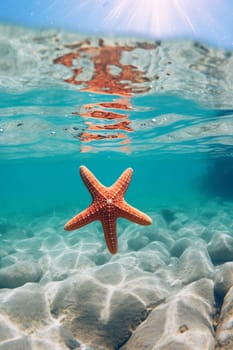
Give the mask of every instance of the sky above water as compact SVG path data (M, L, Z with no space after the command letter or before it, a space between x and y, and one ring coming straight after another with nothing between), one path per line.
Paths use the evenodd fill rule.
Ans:
M233 0L196 0L195 2L190 0L71 0L7 0L0 3L0 21L32 26L61 28L66 29L89 33L118 34L132 34L153 37L157 39L172 38L185 38L204 41L216 46L224 47L233 50Z

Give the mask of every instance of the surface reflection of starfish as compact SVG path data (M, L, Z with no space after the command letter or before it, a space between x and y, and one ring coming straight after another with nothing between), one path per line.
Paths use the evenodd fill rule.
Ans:
M128 204L123 197L127 189L130 182L133 170L130 168L126 169L114 184L110 187L106 187L99 182L96 178L85 166L80 166L80 172L81 176L91 195L93 200L90 206L77 215L66 223L65 230L75 230L96 220L100 220L102 224L104 232L106 243L109 250L114 255L117 251L116 221L118 217L124 218L142 225L149 225L153 222L150 217Z

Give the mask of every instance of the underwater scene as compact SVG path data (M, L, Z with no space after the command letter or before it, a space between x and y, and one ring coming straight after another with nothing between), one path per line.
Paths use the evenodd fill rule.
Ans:
M87 36L60 30L35 30L1 23L0 28L0 350L119 350L233 350L233 56L232 52L188 40L166 41L144 40L140 38Z

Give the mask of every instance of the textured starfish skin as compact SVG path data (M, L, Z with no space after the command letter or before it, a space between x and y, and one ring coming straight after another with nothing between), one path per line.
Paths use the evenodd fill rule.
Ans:
M142 225L149 225L152 223L152 219L147 215L128 204L123 197L127 189L131 179L133 171L131 168L126 169L114 184L110 187L106 187L100 183L87 167L81 165L80 170L80 174L92 197L92 201L91 205L67 222L64 229L69 231L77 229L92 222L92 221L99 220L102 224L104 232L106 244L110 252L114 255L117 251L117 244L116 221L118 217L121 217Z

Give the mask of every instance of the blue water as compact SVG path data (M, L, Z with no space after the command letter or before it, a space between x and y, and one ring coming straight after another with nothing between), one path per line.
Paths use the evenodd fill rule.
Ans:
M129 301L138 293L138 300L143 300L142 322L146 312L188 284L203 278L213 279L219 263L232 260L224 242L232 239L232 206L233 202L233 127L232 74L233 67L232 53L219 49L213 49L196 42L155 43L135 39L87 38L72 33L33 30L0 25L0 287L6 297L5 299L0 295L0 303L15 328L1 338L0 341L21 336L21 326L32 342L38 342L42 329L47 321L48 327L42 338L43 348L47 347L54 333L70 344L82 343L82 349L90 349L85 344L113 344L105 349L119 349L139 323L138 316L129 314L129 324L123 327L122 335L115 339L115 334L106 334L106 329L115 329L114 322L121 324L114 313L109 321L108 317L116 305L126 307L122 295L130 295ZM79 166L86 165L104 185L110 186L126 168L133 167L133 177L124 199L153 218L153 224L145 228L122 219L118 220L119 253L113 256L106 249L101 224L93 223L74 232L63 231L65 222L90 204L91 198L79 175ZM28 324L34 324L34 316L27 316L26 327L20 317L5 305L14 295L27 295L28 291L39 290L47 304L43 307L51 314L43 316L43 321L32 336ZM75 296L74 314L66 304L66 289ZM96 290L101 287L104 290L99 292L107 301L102 306L102 297L96 303ZM72 333L62 334L56 319ZM78 319L76 312L84 307L85 317ZM117 295L112 307L108 290ZM147 284L141 288L141 278L149 279ZM27 309L27 300L22 305L22 316ZM29 266L38 269L36 274L30 274ZM224 243L216 248L214 237ZM87 283L88 294L80 281ZM68 323L65 315L71 312ZM58 311L56 310L56 298L58 297ZM89 339L90 329L94 339ZM131 330L125 335L125 327Z
M50 88L46 90L35 90L20 94L10 93L1 93L1 100L2 116L1 121L2 131L0 135L2 139L1 148L1 200L0 204L2 215L14 215L19 213L25 215L38 215L42 213L66 210L76 207L81 208L87 204L90 200L79 175L79 166L83 164L89 167L105 185L110 186L126 167L132 167L134 171L133 179L126 196L136 206L152 211L165 206L170 207L175 207L183 201L187 203L201 196L201 180L207 170L212 155L218 148L197 137L185 140L170 141L168 136L202 122L202 118L216 119L216 111L201 108L198 104L190 100L184 100L179 97L158 95L132 97L132 107L127 118L132 131L106 130L102 132L105 138L88 142L83 141L81 137L76 136L86 129L86 119L80 116L72 115L72 110L79 110L84 105L119 100L115 97L74 91ZM95 119L90 121L97 125L108 125L109 121ZM113 139L106 137L119 134L124 133L125 138ZM171 113L178 116L177 121L169 120ZM164 118L168 119L165 123L159 121ZM67 133L69 128L73 129L73 133ZM30 118L30 125L27 130L27 123ZM159 141L160 136L165 139ZM178 120L181 115L183 120ZM95 135L96 131L91 132Z
M94 94L83 92L52 88L45 90L33 90L20 94L1 92L0 104L2 111L0 128L1 154L0 161L1 173L1 199L0 206L2 215L39 215L45 212L57 212L77 207L81 209L91 201L79 175L79 166L85 164L106 186L110 186L126 167L132 167L134 171L132 183L127 192L127 198L136 206L155 212L162 207L174 208L178 205L187 205L208 195L203 186L204 181L215 181L207 172L217 159L231 158L231 147L214 143L215 137L206 135L200 137L194 128L207 128L206 124L220 120L223 111L202 107L194 101L175 96L154 95L134 96L131 100L132 110L120 112L126 114L131 132L111 129L102 131L103 139L86 141L82 139L81 133L87 129L86 118L72 113L80 109L85 105L119 100L115 96ZM101 120L89 118L88 122L97 125L109 125L109 120ZM123 133L123 138L111 137ZM89 133L95 135L100 133L94 130ZM224 110L227 119L230 112ZM224 185L224 177L219 185ZM217 190L213 197L219 195Z
M200 179L205 169L205 164L203 160L197 158L192 159L188 156L177 156L163 159L150 156L141 157L125 156L107 153L104 155L96 155L92 157L84 155L77 157L77 159L67 161L58 157L54 159L45 159L37 161L29 160L22 160L6 162L1 162L1 213L11 215L18 213L25 215L32 213L34 215L41 215L39 213L66 210L73 207L85 207L90 199L87 191L79 175L79 166L85 164L97 177L105 186L110 186L127 167L132 167L134 171L132 182L127 192L127 199L136 206L152 211L164 206L175 207L177 202L187 201L191 197L198 193Z
M0 99L0 209L3 222L14 221L14 217L21 216L21 222L35 216L70 213L83 208L90 202L90 197L79 175L79 168L83 163L107 186L112 184L126 167L134 168L133 180L126 195L127 200L147 212L157 213L163 208L200 207L204 201L215 200L232 201L232 112L231 77L227 74L232 64L231 53L218 49L213 49L198 43L186 42L161 43L121 39L115 42L109 38L98 39L81 37L75 34L52 31L39 31L2 25L0 29L4 38L0 46L0 76L1 80Z

